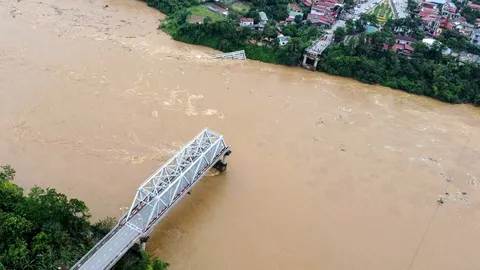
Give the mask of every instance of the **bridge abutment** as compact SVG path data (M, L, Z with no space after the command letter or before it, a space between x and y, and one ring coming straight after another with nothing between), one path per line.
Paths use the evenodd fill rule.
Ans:
M308 52L303 55L304 58L303 59L302 65L303 67L311 70L314 71L317 69L318 61L319 63L321 53L311 52L313 51L306 51ZM313 65L307 63L308 60L313 61Z

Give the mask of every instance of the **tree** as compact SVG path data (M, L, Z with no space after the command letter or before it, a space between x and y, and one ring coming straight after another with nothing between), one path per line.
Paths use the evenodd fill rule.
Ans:
M265 36L269 37L270 38L276 38L277 36L277 31L274 26L268 25L267 25L264 30L263 32Z
M2 166L0 172L0 269L64 269L72 265L87 252L90 247L107 233L112 226L112 219L108 219L97 224L92 224L87 220L90 216L88 209L84 202L77 199L68 199L66 195L57 192L53 189L44 189L37 187L32 188L26 197L22 189L13 183L15 172L10 166ZM150 264L143 268L139 267L135 268L140 270L153 269L164 270L169 265L158 260L149 258ZM140 265L138 255L132 261L134 265ZM131 269L118 267L115 269Z
M335 42L339 42L343 41L344 37L346 36L346 32L344 27L338 27L334 32L335 38Z
M349 11L353 9L355 7L355 3L354 0L345 0L344 3L344 7L345 11Z
M418 3L414 0L407 0L407 10L408 10L410 15L413 16L414 16L415 11L418 5Z
M474 24L476 19L476 18L480 18L480 10L476 9L473 9L473 8L469 6L465 6L462 10L462 16L464 16L468 23Z
M346 33L350 35L355 34L355 24L353 20L351 19L350 19L346 21L345 29Z
M298 16L295 16L294 22L297 24L301 24L303 20L303 17L300 15L296 15Z
M233 10L231 10L229 11L227 16L228 20L235 22L239 21L240 15L237 11Z

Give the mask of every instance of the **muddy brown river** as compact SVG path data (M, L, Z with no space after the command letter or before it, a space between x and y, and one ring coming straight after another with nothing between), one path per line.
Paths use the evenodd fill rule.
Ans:
M245 269L420 270L476 270L480 269L480 117L480 110L467 105L451 105L393 90L320 73L250 61L210 60L208 56L217 52L210 49L178 43L155 28L163 15L141 3L131 0L106 1L68 0L0 0L0 164L12 164L18 172L16 182L27 189L35 185L53 188L87 202L94 219L121 215L133 198L136 187L184 144L206 126L221 133L233 150L226 173L207 177L160 223L147 245L148 251L170 263L172 270L241 270Z

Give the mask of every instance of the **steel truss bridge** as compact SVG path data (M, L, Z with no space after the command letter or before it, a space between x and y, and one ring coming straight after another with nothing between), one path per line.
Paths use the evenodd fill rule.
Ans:
M246 54L244 50L239 50L241 51L236 51L232 52L219 54L211 56L211 58L216 59L226 59L241 60L245 60L247 59Z
M148 236L158 223L189 190L213 167L220 171L224 171L227 166L226 158L231 152L224 140L222 135L205 128L191 141L146 180L138 189L128 212L121 217L117 225L70 269L75 270L110 269L135 243Z

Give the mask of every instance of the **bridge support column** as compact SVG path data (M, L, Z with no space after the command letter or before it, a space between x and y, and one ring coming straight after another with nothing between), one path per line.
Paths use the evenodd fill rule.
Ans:
M301 66L305 66L306 64L307 59L307 55L305 53L303 56L303 65Z
M313 70L316 70L317 69L317 65L319 60L318 58L315 58L313 68Z
M148 241L149 237L150 236L144 236L140 238L139 241L140 248L141 250L145 250L146 248L146 242Z
M213 167L219 171L220 172L222 172L226 170L227 166L227 157L231 154L231 150L227 150L229 151L226 151L222 158L219 160L217 162Z

